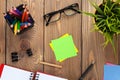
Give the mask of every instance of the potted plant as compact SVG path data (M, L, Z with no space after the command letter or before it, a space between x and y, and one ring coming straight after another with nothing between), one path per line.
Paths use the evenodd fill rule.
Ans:
M117 0L113 2L112 0L105 0L107 1L103 1L103 3L99 5L98 5L95 3L91 1L89 1L96 10L95 13L90 13L82 11L81 11L82 13L90 16L94 18L95 24L94 30L95 29L97 31L98 31L103 34L103 35L105 39L104 46L107 46L109 42L110 43L111 43L112 46L115 54L116 56L116 50L114 42L114 35L116 38L118 34L119 36L120 32L120 3L119 5L120 0Z

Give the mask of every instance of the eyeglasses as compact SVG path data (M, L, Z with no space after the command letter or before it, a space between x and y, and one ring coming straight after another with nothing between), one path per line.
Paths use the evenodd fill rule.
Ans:
M61 13L63 13L67 16L71 16L76 14L77 13L82 13L79 11L79 7L78 3L74 3L74 4L68 6L64 8L57 11L51 12L47 14L44 15L44 18L46 22L46 26L50 25L48 24L54 22L55 22L59 20L60 20L61 16Z

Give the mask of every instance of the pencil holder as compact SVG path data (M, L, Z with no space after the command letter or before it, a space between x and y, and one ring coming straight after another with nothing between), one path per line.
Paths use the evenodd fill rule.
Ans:
M26 6L28 6L26 4L22 4L16 7L12 7L12 9L11 9L5 13L4 12L4 17L12 31L15 35L20 34L28 30L34 26L34 21L32 17L29 12L29 11Z

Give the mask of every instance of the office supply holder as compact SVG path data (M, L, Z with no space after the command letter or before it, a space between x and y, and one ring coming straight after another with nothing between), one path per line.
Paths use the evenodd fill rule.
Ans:
M11 9L5 13L4 12L4 17L7 22L13 33L15 33L15 27L14 29L15 25L15 21L17 23L16 21L19 21L20 25L19 23L20 26L19 31L16 32L17 36L18 35L28 30L33 27L35 22L32 17L30 13L29 12L30 11L25 7L28 5L24 4L22 4L18 6ZM24 21L23 23L22 18L25 12L25 9L28 11L28 14L26 11L27 15L27 17L26 21ZM24 17L26 17L25 15Z

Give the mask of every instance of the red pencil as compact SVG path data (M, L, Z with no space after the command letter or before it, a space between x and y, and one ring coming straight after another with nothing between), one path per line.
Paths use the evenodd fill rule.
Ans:
M24 26L20 26L20 30L23 30L24 28Z

